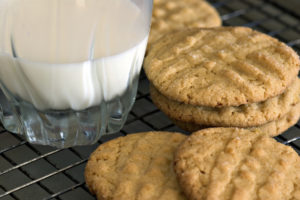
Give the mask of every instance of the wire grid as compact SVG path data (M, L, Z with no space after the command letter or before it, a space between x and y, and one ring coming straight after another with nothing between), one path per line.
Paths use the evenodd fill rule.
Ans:
M138 92L136 102L132 111L131 111L125 126L120 132L113 135L105 136L95 145L86 147L78 147L66 149L56 149L45 146L32 145L23 140L18 135L12 134L6 131L0 125L0 200L27 199L33 200L44 199L75 200L85 200L96 199L89 192L85 185L83 174L85 165L89 155L98 145L111 139L119 136L134 132L157 130L174 131L182 131L177 127L161 112L153 105L149 96L149 83L144 73L142 72L140 79ZM300 15L295 11L290 10L273 0L211 0L212 5L216 7L223 19L223 25L228 26L234 26L238 25L251 27L255 29L266 33L277 38L291 46L300 54ZM300 154L300 141L294 139L300 136L300 120L298 124L276 138L280 142L290 145ZM285 1L286 4L294 0ZM298 9L296 6L295 10L300 9L300 3Z

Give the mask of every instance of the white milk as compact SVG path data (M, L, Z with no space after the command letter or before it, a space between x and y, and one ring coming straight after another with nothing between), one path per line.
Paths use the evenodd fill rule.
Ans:
M4 27L0 34L0 80L9 91L19 98L31 103L40 110L49 109L71 109L80 110L100 104L103 99L107 101L111 100L115 97L123 94L128 87L131 80L139 73L143 59L147 41L148 28L145 21L145 14L130 0L27 0L4 0L0 5L0 28ZM3 7L13 6L11 9L3 11Z

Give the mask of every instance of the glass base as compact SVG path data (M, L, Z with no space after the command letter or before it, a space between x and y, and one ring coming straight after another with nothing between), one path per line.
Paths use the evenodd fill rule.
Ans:
M18 125L16 125L16 120L14 116L8 116L6 117L3 115L1 120L3 127L10 132L15 133L19 133L20 131L20 129Z
M98 141L100 137L104 135L118 132L123 126L135 100L138 81L136 77L131 85L124 94L108 102L102 101L100 105L79 111L71 110L53 110L39 111L31 104L16 98L12 101L6 101L9 105L10 111L8 116L4 117L3 108L0 113L1 120L5 128L10 131L24 136L28 142L35 144L48 145L60 148L65 148L73 146L94 144Z
M0 92L0 119L4 128L10 132L15 133L19 133L20 131L20 123L14 113L13 110L12 105L11 107L12 102L9 102L9 101L5 96L1 89Z
M43 112L35 110L33 106L29 104L23 103L19 106L21 116L21 120L23 123L23 132L28 142L36 144L49 145L61 148L78 145L86 145L91 144L97 141L105 132L105 128L106 121L105 112L102 105L91 108L81 111L65 110L67 111L47 111Z

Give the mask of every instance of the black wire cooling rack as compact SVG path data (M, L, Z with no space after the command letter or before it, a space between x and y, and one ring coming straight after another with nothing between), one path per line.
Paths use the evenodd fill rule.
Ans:
M78 147L66 149L55 149L50 147L31 145L18 136L5 131L0 125L0 200L12 200L16 199L25 200L53 199L66 200L85 200L96 199L89 192L85 185L83 173L89 155L98 145L106 141L121 135L125 135L128 133L153 130L180 131L168 118L153 105L149 96L149 83L142 71L140 79L138 93L135 105L129 116L126 124L120 133L103 137L96 145L85 147ZM291 46L300 54L300 2L297 0L288 0L284 1L276 0L212 0L210 1L217 9L221 14L224 26L247 26L266 33L277 38ZM276 138L279 141L291 145L300 155L300 141L292 139L300 136L300 120L298 124Z

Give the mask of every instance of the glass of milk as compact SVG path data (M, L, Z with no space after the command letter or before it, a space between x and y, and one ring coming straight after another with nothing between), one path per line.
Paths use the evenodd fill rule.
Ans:
M5 128L12 132L23 135L31 143L47 145L63 148L78 145L86 145L94 143L103 135L116 132L121 129L134 102L136 94L139 73L142 65L149 32L152 9L152 0L2 0L0 4L0 84L2 92L0 94L0 118Z

